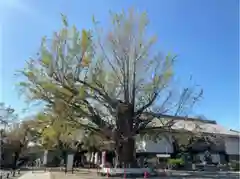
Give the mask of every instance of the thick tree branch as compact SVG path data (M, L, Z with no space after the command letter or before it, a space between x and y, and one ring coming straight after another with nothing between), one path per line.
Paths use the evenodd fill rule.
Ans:
M107 94L105 94L95 87L94 87L86 82L82 80L79 79L76 81L84 85L92 90L93 90L105 99L107 103L111 105L112 106L116 106L117 105L115 101L110 98Z

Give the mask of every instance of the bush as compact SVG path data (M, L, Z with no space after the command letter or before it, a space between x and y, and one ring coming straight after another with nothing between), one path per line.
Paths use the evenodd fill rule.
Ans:
M232 170L236 171L240 171L240 161L231 161L230 165L231 165Z
M184 160L182 158L178 158L176 159L170 159L168 160L168 164L174 166L180 166L184 165Z

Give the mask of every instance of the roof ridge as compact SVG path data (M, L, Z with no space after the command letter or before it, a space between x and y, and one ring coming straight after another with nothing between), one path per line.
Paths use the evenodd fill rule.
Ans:
M230 129L230 131L240 133L240 131L232 129Z
M208 120L194 117L180 116L175 116L166 114L156 113L150 112L146 112L143 114L151 115L155 117L162 117L171 118L175 118L180 120L195 121L212 124L216 124L218 123L214 120Z

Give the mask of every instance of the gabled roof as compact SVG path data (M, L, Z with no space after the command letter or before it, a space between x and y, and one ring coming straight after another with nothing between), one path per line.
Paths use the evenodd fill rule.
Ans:
M149 123L147 127L150 128L160 128L170 123L172 124L171 127L172 130L177 130L181 131L183 130L189 132L199 132L213 134L227 135L231 136L235 136L240 137L240 132L232 130L227 129L224 127L218 124L217 123L216 121L204 120L197 118L190 118L178 116L162 115L158 117L158 116L154 114L154 119Z

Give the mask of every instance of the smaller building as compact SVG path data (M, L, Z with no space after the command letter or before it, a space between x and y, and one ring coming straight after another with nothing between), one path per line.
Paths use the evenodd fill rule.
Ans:
M174 156L178 152L175 144L174 144L176 136L184 142L188 142L189 136L192 135L201 135L202 139L197 141L189 148L189 152L192 156L192 160L199 161L203 161L205 156L205 152L209 150L213 163L227 163L233 160L239 160L240 153L239 150L239 143L240 133L237 131L229 130L220 125L216 123L216 121L205 120L194 118L178 117L165 115L160 117L154 117L151 123L149 123L145 132L146 133L151 133L152 130L153 135L158 134L158 140L154 141L149 137L143 138L137 137L136 147L137 153L143 154L148 156L160 154L168 154ZM170 128L167 130L164 126L169 125L167 124L172 124ZM205 140L207 137L212 139L210 140Z

